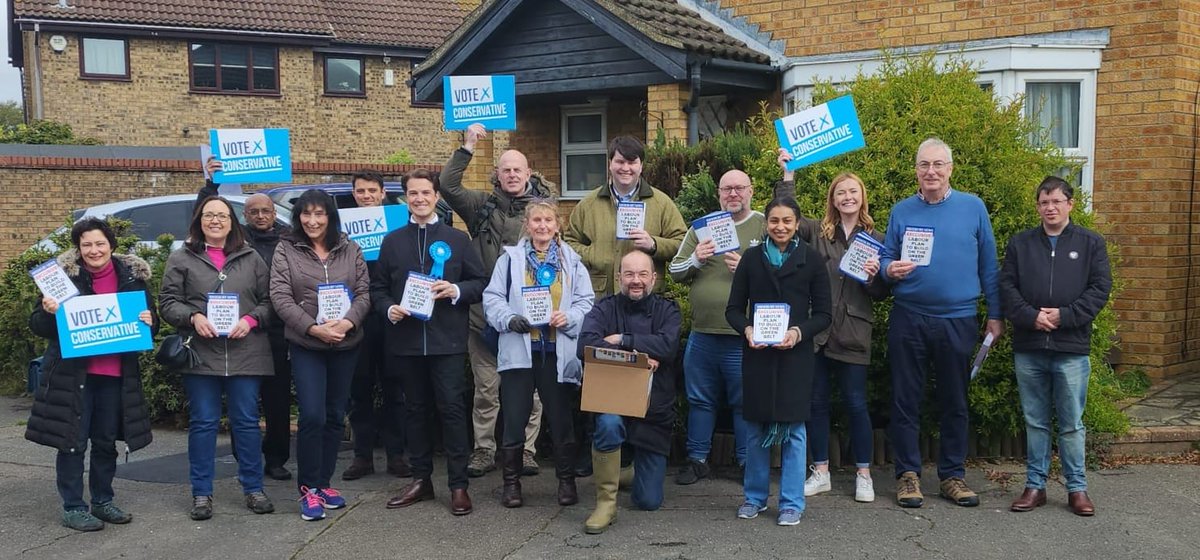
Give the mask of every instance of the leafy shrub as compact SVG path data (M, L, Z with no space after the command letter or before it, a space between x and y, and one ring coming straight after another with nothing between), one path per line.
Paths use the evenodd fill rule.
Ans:
M820 82L814 89L814 105L851 93L867 140L866 148L799 169L795 178L797 200L806 216L823 217L828 183L842 171L853 171L864 180L873 216L880 231L886 230L889 208L916 191L915 152L920 142L930 136L940 137L954 149L953 188L980 196L988 207L1001 257L1008 239L1019 231L1039 225L1033 190L1046 175L1056 174L1069 164L1054 145L1030 142L1042 134L1025 116L1020 99L1007 104L976 84L977 73L966 60L956 58L939 67L931 53L904 58L886 55L877 74L861 75L841 86ZM716 207L715 191L705 192L712 185L698 176L705 161L714 180L729 167L746 170L755 185L754 208L763 209L782 173L776 162L777 140L773 122L782 115L763 104L742 130L719 136L691 149L659 141L648 153L647 168L669 168L682 178L683 187L677 199L681 208L697 215ZM983 370L969 388L972 427L982 437L1018 434L1024 427L1015 378L1010 340L1006 335L994 346ZM1085 421L1091 431L1120 433L1128 429L1128 421L1114 403L1139 391L1140 382L1114 372L1105 360L1116 339L1117 319L1110 304L1095 321L1091 357L1093 368ZM875 305L874 353L867 387L873 416L884 423L892 402L886 340L890 299ZM1094 219L1083 202L1076 205L1072 220L1081 225L1094 228ZM935 406L925 406L924 431L936 432ZM1120 260L1116 246L1109 245L1113 265ZM1114 298L1124 283L1114 282ZM721 160L715 154L742 155ZM665 157L669 166L652 158Z
M61 144L94 145L104 144L100 140L89 137L76 137L70 125L49 120L39 120L28 124L19 124L9 127L0 127L0 143L33 144Z
M415 163L415 159L413 157L407 150L402 149L386 157L383 161L384 164L390 164L411 165Z

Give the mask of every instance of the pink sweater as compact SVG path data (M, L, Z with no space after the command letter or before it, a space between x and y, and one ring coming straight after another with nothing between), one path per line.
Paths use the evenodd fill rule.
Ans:
M117 353L88 357L87 370L89 374L117 377L121 376L121 357ZM92 276L92 285L95 294L111 294L117 291L118 283L113 262L111 260L99 271L88 269Z

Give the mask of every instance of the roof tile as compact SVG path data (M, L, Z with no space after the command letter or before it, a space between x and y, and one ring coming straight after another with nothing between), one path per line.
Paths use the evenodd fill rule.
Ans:
M457 3L444 0L254 0L242 1L220 0L68 0L69 8L60 8L58 0L14 0L14 16L60 20L172 26L237 30L297 33L328 38L337 43L422 48L434 49L462 20L464 12Z

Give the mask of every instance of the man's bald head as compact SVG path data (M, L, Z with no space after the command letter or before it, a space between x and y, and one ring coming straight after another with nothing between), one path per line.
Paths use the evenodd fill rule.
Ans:
M751 199L753 195L752 182L749 176L741 170L734 169L728 171L720 178L718 186L718 196L721 209L734 215L735 222L744 219L749 212Z
M246 200L243 212L246 224L253 229L260 231L269 231L274 227L276 216L274 204L273 200L265 194L257 193L249 196Z
M511 196L517 196L525 192L531 173L526 155L516 150L507 150L501 154L496 170L497 179L503 192Z

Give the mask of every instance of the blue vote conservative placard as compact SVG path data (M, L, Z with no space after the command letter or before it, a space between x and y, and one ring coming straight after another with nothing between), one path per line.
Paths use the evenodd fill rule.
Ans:
M56 319L62 357L69 358L148 350L153 348L151 327L140 320L138 315L147 309L146 296L141 291L73 297L62 303L56 314Z
M792 158L787 166L790 171L865 147L865 140L851 96L847 95L800 112L789 115L775 121L776 132L782 148L788 150Z
M463 130L475 123L482 123L490 130L516 130L516 110L515 77L511 75L496 75L492 76L443 76L444 105L445 111L444 127L448 130Z
M267 129L210 129L211 148L215 156L222 164L222 170L214 174L213 181L217 183L290 183L292 179L292 171L289 129L269 128Z
M403 227L409 223L409 214L407 205L398 204L373 207L348 208L339 210L342 231L346 233L349 238L361 247L365 261L376 261L379 257L379 252L383 239L387 233Z

